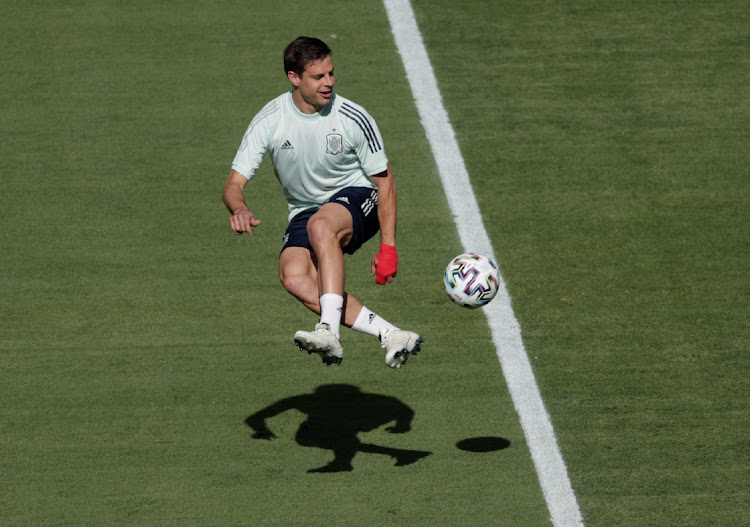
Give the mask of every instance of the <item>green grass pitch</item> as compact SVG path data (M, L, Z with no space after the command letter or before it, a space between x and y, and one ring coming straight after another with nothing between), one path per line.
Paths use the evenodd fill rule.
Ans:
M2 1L0 89L0 525L15 526L147 525L534 526L550 524L536 474L482 314L451 306L440 285L445 264L462 251L381 3L345 1L261 2ZM587 526L749 526L750 248L750 6L745 2L457 2L414 0L413 6L524 336L524 340ZM379 121L399 189L399 277L390 287L376 287L368 272L374 244L349 259L348 287L376 312L425 336L423 351L398 372L384 367L382 350L371 338L344 332L345 363L330 369L293 347L293 331L314 326L315 318L282 290L275 272L286 207L268 161L248 188L249 202L263 222L253 238L231 235L219 193L242 134L260 105L287 88L280 57L284 45L302 33L322 37L334 50L338 92L364 105ZM350 424L362 444L349 472L308 473L332 460L332 453L300 425L313 419L321 430L339 433ZM275 440L254 439L247 418L275 404L285 410L266 419ZM413 416L410 432L395 435L386 431L402 411ZM431 454L405 466L394 466L410 450Z

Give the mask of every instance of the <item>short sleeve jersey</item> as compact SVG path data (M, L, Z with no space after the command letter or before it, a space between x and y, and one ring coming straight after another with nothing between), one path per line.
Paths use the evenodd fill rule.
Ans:
M249 179L253 177L267 151L270 155L275 171L289 205L289 219L303 210L320 206L341 189L351 187L376 188L369 177L384 172L388 164L381 135L374 120L364 108L341 96L334 94L331 102L319 113L305 114L294 105L290 91L271 101L252 119L232 164L232 169Z

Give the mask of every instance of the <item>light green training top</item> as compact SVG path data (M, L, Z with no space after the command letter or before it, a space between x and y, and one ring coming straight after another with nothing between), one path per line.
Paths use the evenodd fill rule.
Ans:
M303 210L320 206L341 189L354 186L376 188L369 177L386 171L388 162L380 133L374 120L364 108L335 93L328 105L320 112L311 115L302 113L293 103L290 91L269 102L251 121L232 164L232 169L249 179L253 177L266 152L270 154L275 171L289 205L289 219Z

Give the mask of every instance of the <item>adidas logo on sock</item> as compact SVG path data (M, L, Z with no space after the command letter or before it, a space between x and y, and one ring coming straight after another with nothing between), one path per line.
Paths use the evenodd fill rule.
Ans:
M290 150L294 149L294 148L289 140L287 140L282 144L281 149L284 150Z

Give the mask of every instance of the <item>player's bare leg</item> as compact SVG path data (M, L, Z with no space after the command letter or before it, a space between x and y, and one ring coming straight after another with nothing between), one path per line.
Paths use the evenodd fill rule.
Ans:
M279 278L285 289L316 314L320 314L319 296L317 273L317 261L308 249L300 247L288 247L282 251L279 261Z
M280 257L280 279L285 288L309 309L319 314L321 310L319 299L316 262L312 253L305 248L295 247L290 247L283 250ZM323 362L328 365L341 363L343 356L343 350L338 337L338 332L334 332L329 324L321 322L316 325L314 332L300 331L295 333L294 340L296 345L310 354L315 353L320 356ZM341 324L339 319L337 326Z
M281 252L280 263L280 280L285 289L294 296L310 310L319 316L321 312L320 303L319 283L315 257L309 250L299 247L290 247ZM350 294L344 292L344 314L341 323L347 327L352 327L361 311L363 306L357 298Z
M342 205L334 203L326 203L308 220L307 229L310 243L317 260L319 287L320 294L334 294L343 296L345 283L346 269L342 247L346 246L351 239L353 229L351 213Z

